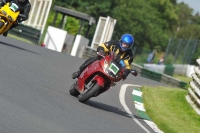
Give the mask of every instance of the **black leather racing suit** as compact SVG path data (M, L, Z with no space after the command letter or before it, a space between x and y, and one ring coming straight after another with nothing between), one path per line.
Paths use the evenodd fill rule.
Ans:
M121 41L115 40L110 40L112 41L105 42L105 43L100 45L97 49L97 53L98 52L102 50L106 53L110 51L114 51L118 57L122 59L123 60L124 60L126 66L126 70L125 70L123 79L127 79L126 78L130 72L131 67L130 66L133 61L133 55L131 49L128 50L123 52L124 51L121 51L119 46L120 42ZM97 60L100 60L101 58L101 57L97 55L98 56L92 57L87 60L81 65L79 69L81 73L86 67L92 63Z

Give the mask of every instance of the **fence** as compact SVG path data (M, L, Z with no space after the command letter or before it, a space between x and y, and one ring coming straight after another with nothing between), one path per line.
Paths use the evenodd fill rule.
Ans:
M200 66L198 66L197 65L194 69L195 73L192 74L193 81L190 82L190 88L188 88L188 94L189 94L187 98L189 102L190 101L192 103L190 104L194 106L193 107L198 114L200 115L200 78L199 80L200 76ZM197 59L197 61L198 65L200 65L200 59Z
M39 44L41 35L41 30L36 29L26 25L20 24L18 26L10 30L9 33L10 34L26 39L29 41L30 41L35 44Z
M96 54L96 50L92 48L86 46L84 51L82 55L82 58L88 59L86 58L94 57Z
M172 59L171 64L190 64L194 55L195 51L196 53L198 49L200 45L200 44L198 39L185 39L173 38L171 37L168 44L167 48L165 52L165 58L170 58Z
M163 51L160 46L157 46L153 49L157 51L154 58L153 63L156 64L158 63L159 59L162 55L165 55L164 62L164 64L168 65L177 64L196 64L196 61L194 61L198 58L198 54L196 53L200 53L200 39L188 39L174 38L170 37L169 40L168 44L166 44L166 49ZM132 48L132 49L134 56L134 62L140 63L141 64L147 63L147 58L149 54L150 53L154 50L152 49L148 49L147 47L137 46L135 47Z

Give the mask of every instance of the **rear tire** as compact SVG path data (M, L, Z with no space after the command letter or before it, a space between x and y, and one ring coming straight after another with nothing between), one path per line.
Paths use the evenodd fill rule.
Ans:
M101 88L98 84L99 83L94 83L93 87L91 89L85 93L79 95L79 102L83 103L90 99L92 97L97 93L98 93Z
M77 81L75 81L72 86L71 86L69 91L71 95L77 97L80 93L76 90L75 86L76 86Z

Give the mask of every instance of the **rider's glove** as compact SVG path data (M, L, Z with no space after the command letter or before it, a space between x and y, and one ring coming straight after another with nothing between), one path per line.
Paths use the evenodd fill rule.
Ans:
M125 80L130 72L130 70L129 69L125 69L123 73L123 77L121 77Z
M104 50L101 50L97 51L100 55L105 55L105 54Z

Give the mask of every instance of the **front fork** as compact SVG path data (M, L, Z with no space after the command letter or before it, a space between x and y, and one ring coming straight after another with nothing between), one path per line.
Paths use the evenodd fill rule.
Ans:
M84 86L85 89L84 90L82 93L83 96L87 91L89 91L91 89L95 82L99 85L102 89L93 96L97 96L106 90L102 88L106 87L105 86L105 82L104 78L98 75L96 75L89 83Z

